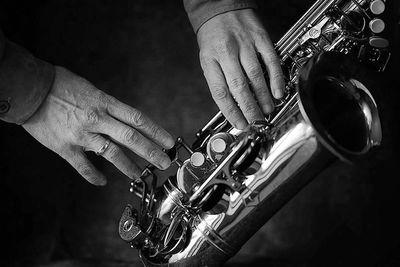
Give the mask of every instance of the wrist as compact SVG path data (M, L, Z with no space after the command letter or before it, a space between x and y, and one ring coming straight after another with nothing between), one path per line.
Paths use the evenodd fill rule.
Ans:
M55 70L53 65L46 62L35 57L25 49L14 43L6 40L3 55L0 64L0 100L6 107L0 115L0 119L11 123L22 124L32 116L40 106L46 97L53 83Z
M188 0L184 0L185 10L186 10L193 29L196 34L201 26L206 22L217 15L225 13L230 11L246 9L253 9L257 8L255 1L251 0L228 0L208 1Z

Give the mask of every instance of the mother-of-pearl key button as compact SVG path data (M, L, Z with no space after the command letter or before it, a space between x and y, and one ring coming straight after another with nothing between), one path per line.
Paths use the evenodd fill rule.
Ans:
M372 19L369 24L369 29L370 27L371 31L377 34L382 32L385 28L385 24L383 20L378 18L374 18L376 19Z
M226 141L221 138L217 138L214 140L212 140L211 147L212 150L217 153L221 153L225 151L226 147Z
M372 0L370 4L370 9L373 14L378 15L383 13L385 9L385 3L381 0Z
M381 37L374 36L369 38L369 44L374 47L377 48L385 48L389 46L389 42L388 40Z
M190 158L190 162L193 167L201 167L205 162L205 156L200 152L194 152L191 156Z

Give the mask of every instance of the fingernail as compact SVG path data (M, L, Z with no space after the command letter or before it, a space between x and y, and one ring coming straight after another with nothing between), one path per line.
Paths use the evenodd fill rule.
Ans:
M241 130L245 129L248 124L247 122L243 121L239 121L235 123L234 127L240 130Z
M164 155L160 162L160 168L163 170L167 169L171 164L171 159L170 161L169 157L166 156L165 158Z
M139 171L135 170L134 170L131 175L128 176L130 179L135 181L136 182L138 180L140 180L141 173Z
M274 92L274 96L277 100L278 99L283 97L283 91L279 90L275 90Z
M265 104L264 107L264 112L267 114L271 113L274 109L274 107L273 103L268 103L270 104Z
M170 134L169 137L165 140L164 145L164 147L168 149L172 148L175 144L175 140L174 139Z
M270 104L266 104L264 105L263 106L263 110L264 114L270 114L268 113L272 112L272 108Z

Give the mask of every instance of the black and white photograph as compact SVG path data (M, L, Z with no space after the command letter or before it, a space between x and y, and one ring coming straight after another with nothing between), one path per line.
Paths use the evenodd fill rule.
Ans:
M7 267L248 267L400 267L400 182L399 165L400 111L400 0L118 0L44 0L40 1L0 0L0 130L1 252L0 265Z

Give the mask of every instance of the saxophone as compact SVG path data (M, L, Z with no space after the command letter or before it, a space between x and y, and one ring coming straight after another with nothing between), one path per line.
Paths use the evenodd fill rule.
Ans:
M286 81L285 94L282 100L277 101L275 110L262 121L254 121L243 131L233 128L221 113L216 114L196 135L196 141L190 146L182 138L178 138L175 146L167 152L176 167L175 172L159 186L156 168L150 164L144 169L141 179L131 183L130 192L140 197L140 208L136 209L129 205L124 210L119 223L119 233L122 239L138 250L143 264L149 266L219 266L235 255L244 243L293 196L321 171L338 159L351 162L365 155L381 143L382 131L376 102L364 73L383 71L390 58L389 43L382 35L385 25L381 17L385 8L385 0L317 0L309 9L276 44L276 50L280 58Z

